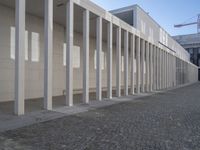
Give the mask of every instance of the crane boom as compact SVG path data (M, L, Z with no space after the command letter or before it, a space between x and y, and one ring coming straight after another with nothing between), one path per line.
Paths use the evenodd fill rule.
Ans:
M200 33L200 14L198 14L197 17L197 22L186 23L174 25L175 28L180 28L186 26L192 25L196 24L197 26L197 32Z
M174 25L174 27L179 28L185 26L197 24L197 22L191 22L193 23L182 24Z

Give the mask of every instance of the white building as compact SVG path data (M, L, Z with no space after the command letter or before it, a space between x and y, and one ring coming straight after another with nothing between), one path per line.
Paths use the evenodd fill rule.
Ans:
M107 97L112 98L113 96L120 97L122 88L125 95L131 95L142 92L151 92L154 90L161 90L182 84L198 82L198 68L189 62L189 54L165 32L160 26L155 27L155 22L145 13L141 11L141 15L136 16L142 19L133 26L127 23L96 5L88 0L0 0L0 102L11 101L15 101L14 113L18 115L24 114L24 99L44 98L44 109L52 110L52 97L59 96L66 92L65 105L69 106L73 106L73 94L82 93L83 95L82 101L89 104L89 92L96 92L96 100L102 100L102 91L107 91ZM116 95L112 95L112 91L116 91ZM136 11L140 11L139 6Z

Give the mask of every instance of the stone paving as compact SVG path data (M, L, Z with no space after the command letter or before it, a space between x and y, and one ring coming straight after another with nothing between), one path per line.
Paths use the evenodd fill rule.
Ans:
M86 112L57 119L6 132L0 134L0 150L11 150L15 149L20 150L86 150L200 150L200 84L195 84L190 86L141 98L126 102L116 104L102 108L100 108Z

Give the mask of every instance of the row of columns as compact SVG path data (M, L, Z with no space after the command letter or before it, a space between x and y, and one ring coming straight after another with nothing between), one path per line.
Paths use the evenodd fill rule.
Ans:
M129 72L131 72L131 94L140 93L151 92L154 90L159 90L175 86L176 74L176 69L177 59L171 54L131 33L131 34L126 30L122 30L122 27L116 27L116 96L121 97L121 71L122 32L124 32L124 96L129 95ZM25 51L25 10L26 0L16 0L16 50L15 73L15 114L19 115L24 114L24 93L25 89L24 84L25 63L24 59ZM45 30L44 37L45 37L44 56L44 109L51 110L52 108L52 81L53 35L53 0L45 0L45 22L44 26ZM74 5L73 0L69 0L66 4L66 40L67 46L66 50L67 54L66 63L66 106L73 106L73 63L74 27ZM89 52L90 46L89 48L90 12L86 8L83 12L83 102L87 104L89 103ZM101 55L102 51L102 22L103 19L100 15L96 20L96 48L97 52L96 59L96 99L100 101L102 100L102 74L101 67L102 59ZM113 24L108 21L107 26L107 97L111 99L112 97L112 71L113 66L112 62L113 58ZM130 58L131 66L129 71L129 48L130 50ZM134 63L136 57L136 75L134 71L135 69ZM136 76L136 82L135 79L135 74Z
M25 109L24 105L25 93L25 62L24 58L25 54L25 15L26 1L24 0L15 0L15 7L16 5L15 14L16 38L15 37L16 48L15 59L16 57L15 64L15 105L14 109L15 114L20 115L24 114ZM44 108L48 110L52 110L52 67L53 39L53 0L45 0L45 31L44 35L45 33L44 58Z
M173 60L176 61L176 65L175 63L176 69L176 74L175 83L176 85L180 85L188 83L193 83L198 81L198 69L196 69L196 66L189 64L191 63L186 62L181 59L177 57Z

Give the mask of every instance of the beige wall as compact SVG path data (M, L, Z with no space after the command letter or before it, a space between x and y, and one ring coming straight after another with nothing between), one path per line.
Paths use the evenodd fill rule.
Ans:
M44 59L44 20L41 18L27 14L26 17L27 52L28 50L26 61L25 70L25 95L26 99L43 97L43 93ZM13 60L14 55L13 51L15 47L14 33L15 15L14 10L0 5L0 64L0 101L8 101L14 99L14 58ZM54 24L54 39L53 43L54 47L53 54L53 96L62 95L65 88L65 71L65 67L63 63L63 51L64 47L65 31L64 26ZM77 68L74 68L74 85L74 91L78 90L82 88L82 60L82 51L82 34L75 33L74 41L74 45L80 47L80 58L77 52L74 56L77 59L76 64ZM96 87L96 71L94 65L95 43L95 39L91 38L90 41L90 81L89 79L91 89ZM102 72L102 86L105 87L107 86L106 55L106 44L104 41L103 45L104 59L104 66ZM113 87L117 86L116 85L116 77L115 73L116 69L115 61L116 55L114 45L113 56ZM123 83L123 71L122 73L122 85ZM130 84L130 76L129 78L129 86ZM39 51L38 57L36 57ZM80 64L78 63L80 60Z

